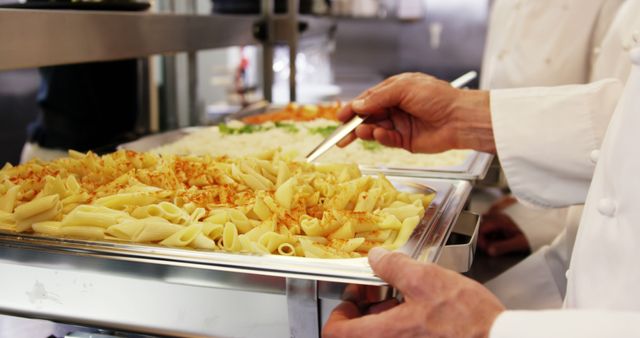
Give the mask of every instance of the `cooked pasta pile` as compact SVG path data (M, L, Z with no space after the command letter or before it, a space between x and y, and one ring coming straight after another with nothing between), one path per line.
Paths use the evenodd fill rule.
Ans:
M382 246L393 249L404 244L420 220L432 196L398 192L385 177L362 176L356 165L314 165L290 161L281 152L273 151L250 157L232 158L161 156L155 154L120 151L100 157L92 153L71 152L69 157L46 163L34 161L15 167L7 165L0 171L0 229L93 240L107 239L201 249L328 258L343 258L364 256L372 247Z

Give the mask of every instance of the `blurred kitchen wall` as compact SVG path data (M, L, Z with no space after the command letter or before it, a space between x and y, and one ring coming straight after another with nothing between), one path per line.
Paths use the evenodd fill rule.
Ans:
M4 163L9 162L15 165L19 162L21 150L26 140L27 130L27 125L35 120L38 113L38 107L36 101L36 96L40 78L37 70L33 69L26 70L4 71L0 72L0 168Z
M451 80L468 71L480 69L484 46L489 10L489 0L410 0L405 2L409 8L399 8L404 1L350 0L351 4L357 1L375 1L388 7L367 13L372 15L351 14L342 12L337 14L338 20L335 51L332 61L336 83L342 88L341 98L353 97L370 85L392 75L403 72L425 72L447 80Z

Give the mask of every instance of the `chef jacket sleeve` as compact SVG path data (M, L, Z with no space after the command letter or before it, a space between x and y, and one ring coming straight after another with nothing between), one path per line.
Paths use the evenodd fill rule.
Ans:
M565 226L562 232L548 245L544 246L513 267L486 283L485 286L495 294L508 309L519 310L533 310L559 308L563 305L567 285L566 272L569 268L572 253L582 212L584 206L576 206L565 210Z
M508 310L499 315L494 324L489 335L490 338L537 338L541 337L550 338L570 338L633 337L640 337L640 326L636 325L640 319L640 312L619 312L599 310L569 310L521 311Z
M497 90L491 91L492 122L497 152L511 190L518 199L543 207L560 207L584 203L597 158L598 152L611 115L614 110L622 89L621 81L614 79L608 79L589 84L552 87L541 87Z

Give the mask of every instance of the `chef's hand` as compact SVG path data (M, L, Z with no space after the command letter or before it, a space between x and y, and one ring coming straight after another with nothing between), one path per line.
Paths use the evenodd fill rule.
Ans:
M357 114L368 119L353 132L345 138L337 145L346 146L358 137L367 140L375 140L386 146L403 148L411 152L435 153L451 149L473 149L486 152L495 153L495 145L493 134L489 101L489 93L485 91L455 89L445 82L421 73L406 73L391 77L361 94L355 100L344 106L338 114L340 121L346 121Z
M493 294L476 282L452 271L447 270L434 264L421 264L400 253L391 253L383 249L373 249L369 254L369 261L375 273L404 294L404 302L399 304L394 301L388 301L363 310L352 302L342 302L331 314L323 330L323 338L360 338L391 337L395 338L412 337L488 337L492 324L500 313L504 311L504 307Z
M504 213L504 209L516 202L515 198L508 196L493 205L489 211L482 216L482 220L479 228L478 245L478 249L487 254L494 257L512 253L527 252L531 251L528 241L526 237L519 227L508 215Z

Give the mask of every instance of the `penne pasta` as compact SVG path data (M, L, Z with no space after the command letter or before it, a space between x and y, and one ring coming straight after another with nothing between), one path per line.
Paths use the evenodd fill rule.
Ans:
M64 226L60 228L60 235L65 236L83 239L96 240L103 239L104 235L105 229L101 227L83 226L72 226L64 227Z
M10 213L4 211L0 211L0 229L5 230L15 230L16 225L16 221L14 215Z
M198 224L194 224L184 228L178 231L162 241L160 244L168 246L181 247L185 247L192 243L201 233L202 225Z
M136 243L154 243L172 247L322 258L349 258L364 255L375 246L398 248L406 242L423 216L432 196L397 191L384 176L362 176L356 165L332 164L315 165L291 161L293 154L270 150L253 157L232 158L228 157L165 156L127 151L120 151L100 157L92 153L71 152L69 157L46 163L35 161L19 166L5 166L0 171L0 228L6 231L27 232L92 240L115 240Z
M35 232L54 236L58 236L62 235L61 229L62 225L62 223L58 221L47 221L43 222L33 223L32 227Z
M37 198L27 203L21 205L15 208L14 215L18 221L30 218L50 210L54 209L59 202L59 195L51 195L45 197Z
M14 186L10 188L9 188L7 192L2 196L0 198L0 211L11 213L13 212L17 196L20 189L20 186Z

